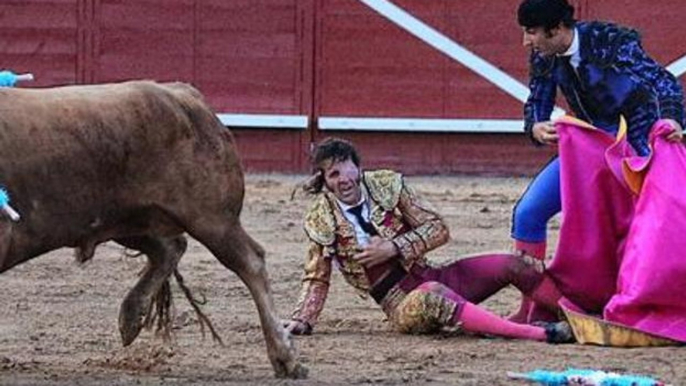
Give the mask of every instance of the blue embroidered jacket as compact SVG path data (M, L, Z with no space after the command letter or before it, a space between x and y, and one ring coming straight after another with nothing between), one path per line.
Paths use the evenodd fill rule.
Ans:
M641 45L639 34L634 30L609 23L597 22L579 22L575 25L579 34L580 64L575 70L563 57L546 57L536 52L532 53L530 61L530 95L524 107L525 131L533 141L532 128L534 123L549 120L553 109L558 85L570 108L578 118L611 132L615 131L621 114L628 120L628 141L640 155L648 154L648 135L651 127L659 118L670 118L684 125L683 91L676 78L647 55Z

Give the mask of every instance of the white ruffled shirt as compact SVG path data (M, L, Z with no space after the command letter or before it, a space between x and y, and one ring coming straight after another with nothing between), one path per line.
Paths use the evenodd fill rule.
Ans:
M581 58L580 57L580 41L578 29L574 27L573 35L573 39L571 44L569 48L563 53L558 56L570 56L569 62L575 69L579 66Z
M348 209L355 207L361 204L363 205L362 212L362 216L366 221L370 221L370 212L369 205L368 201L366 197L363 192L363 194L360 201L353 205L348 205L336 199L337 203L341 209L345 217L353 226L358 243L362 246L369 244L370 239L370 235L364 231L364 230L357 220L356 216L349 212Z

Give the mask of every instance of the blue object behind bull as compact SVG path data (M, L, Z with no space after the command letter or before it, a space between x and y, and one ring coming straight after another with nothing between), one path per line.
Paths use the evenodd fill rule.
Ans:
M14 73L10 71L4 70L5 71L0 71L0 87L14 87L17 81L17 75Z
M0 208L5 206L9 204L9 196L7 192L4 188L0 188Z
M649 377L632 375L623 375L595 370L579 369L571 369L561 372L557 372L542 370L536 370L528 373L511 375L511 377L536 382L542 385L551 386L563 386L570 385L570 382L576 379L584 380L580 383L574 383L572 384L606 386L658 386L663 385L663 383Z

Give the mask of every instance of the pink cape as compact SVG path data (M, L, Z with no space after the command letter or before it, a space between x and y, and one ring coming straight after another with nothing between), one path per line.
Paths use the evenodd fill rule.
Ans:
M556 255L549 269L566 298L587 313L601 315L606 320L632 327L648 333L686 342L686 255L686 180L686 149L682 144L666 142L665 137L671 130L670 126L659 121L654 127L650 138L652 153L646 157L636 157L622 134L616 140L605 133L577 120L566 118L556 123L560 136L559 148L561 167L562 223Z

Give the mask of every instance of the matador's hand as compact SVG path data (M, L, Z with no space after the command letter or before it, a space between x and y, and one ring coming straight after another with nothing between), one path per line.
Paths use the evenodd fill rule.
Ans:
M298 320L286 320L282 321L283 327L290 333L294 335L311 335L312 331L312 327L307 323L302 322Z
M672 119L664 119L664 121L665 121L671 125L674 129L674 131L669 134L666 138L668 141L673 142L680 142L683 138L683 129L681 125L676 121Z
M538 122L533 125L532 130L532 135L535 140L542 144L551 145L555 145L558 143L559 137L557 130L551 121L546 121L544 122Z
M364 247L361 252L353 255L353 259L359 263L367 267L372 267L383 263L393 258L398 255L398 251L395 245L391 241L383 239L377 236L370 238L370 243Z

